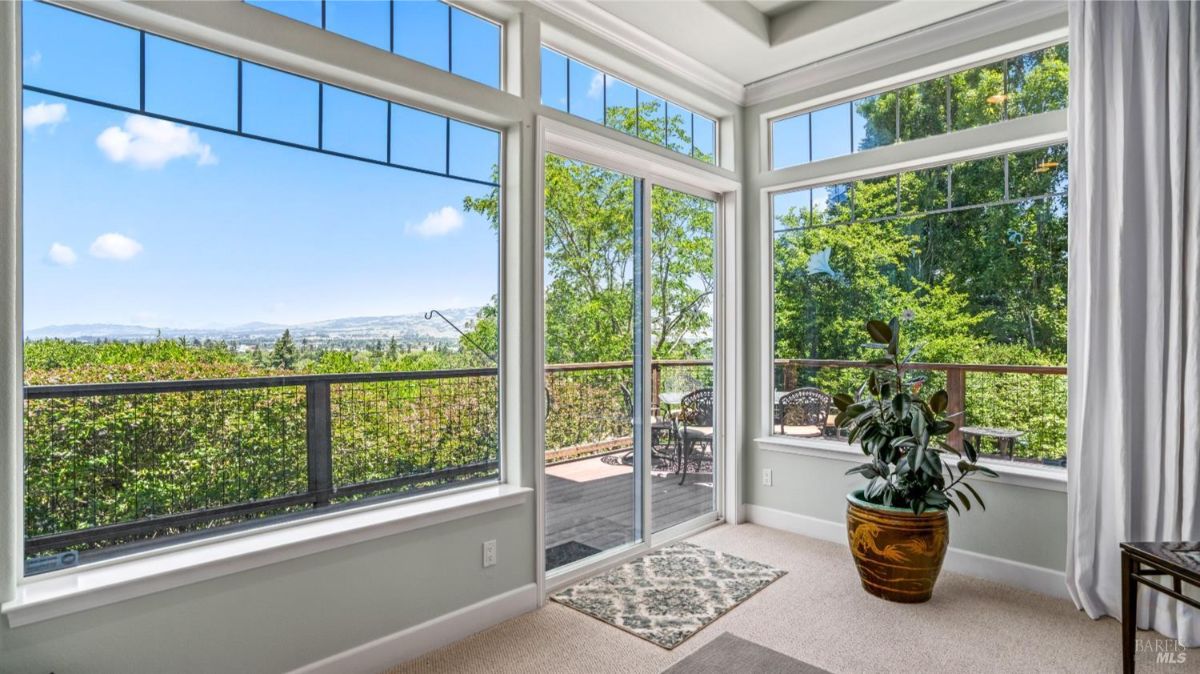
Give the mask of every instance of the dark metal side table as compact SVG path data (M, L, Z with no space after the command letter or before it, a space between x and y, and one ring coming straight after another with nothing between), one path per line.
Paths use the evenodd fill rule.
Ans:
M1139 584L1163 593L1193 608L1200 609L1200 601L1182 593L1182 584L1187 583L1195 587L1200 587L1200 542L1130 542L1121 544L1122 594L1123 672L1130 674L1134 671L1136 644L1136 632L1137 596ZM1170 587L1150 578L1164 576L1170 579Z

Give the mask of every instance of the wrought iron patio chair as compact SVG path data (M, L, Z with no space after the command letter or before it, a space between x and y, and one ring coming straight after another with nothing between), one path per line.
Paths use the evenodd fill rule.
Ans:
M697 445L702 447L707 446L711 457L713 450L713 429L714 425L713 392L712 388L701 388L684 396L680 405L680 412L676 421L679 428L677 434L682 475L680 485L686 481L688 464Z
M668 468L676 465L677 454L674 450L677 444L674 437L675 429L671 421L660 419L657 406L651 406L651 422L648 427L650 434L650 443L652 454L652 465L658 465L659 461L665 462ZM622 383L620 387L624 401L627 417L631 422L634 417L634 398L632 392L626 384ZM633 452L629 452L623 458L623 462L632 462Z
M776 420L781 434L799 435L803 433L788 433L789 428L798 430L814 426L820 435L824 435L828 427L828 418L832 402L832 397L819 389L812 387L803 387L788 392L781 397L776 407Z

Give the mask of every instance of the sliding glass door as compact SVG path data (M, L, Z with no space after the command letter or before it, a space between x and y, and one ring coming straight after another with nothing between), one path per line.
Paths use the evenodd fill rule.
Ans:
M639 406L641 307L642 210L641 201L642 181L622 173L549 154L545 158L544 301L545 347L545 548L547 571L641 540L641 467Z
M554 154L545 155L544 242L545 409L544 535L546 572L561 570L607 552L652 543L653 533L716 519L714 472L719 462L719 417L715 382L716 200L657 185L651 177L635 175Z
M650 298L651 409L652 532L661 531L715 511L716 427L714 349L715 337L714 314L716 285L715 260L716 202L710 199L656 185L651 194Z

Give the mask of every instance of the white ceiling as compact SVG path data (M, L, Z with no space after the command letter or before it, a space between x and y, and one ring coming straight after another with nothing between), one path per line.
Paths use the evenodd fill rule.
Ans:
M581 4L589 4L634 29L630 34L640 33L700 63L739 85L748 85L788 71L992 5L994 0L586 0Z

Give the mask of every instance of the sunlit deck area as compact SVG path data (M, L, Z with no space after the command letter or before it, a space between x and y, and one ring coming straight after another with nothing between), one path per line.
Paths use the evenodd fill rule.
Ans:
M632 541L635 504L633 467L619 461L624 452L566 462L546 467L546 522L545 545L548 550L574 542L601 551ZM653 495L653 529L659 531L713 510L713 481L711 471L689 474L681 485L681 475L672 471L656 470L652 473ZM580 551L591 554L586 547L568 546L561 556L548 555L548 567L569 563Z

